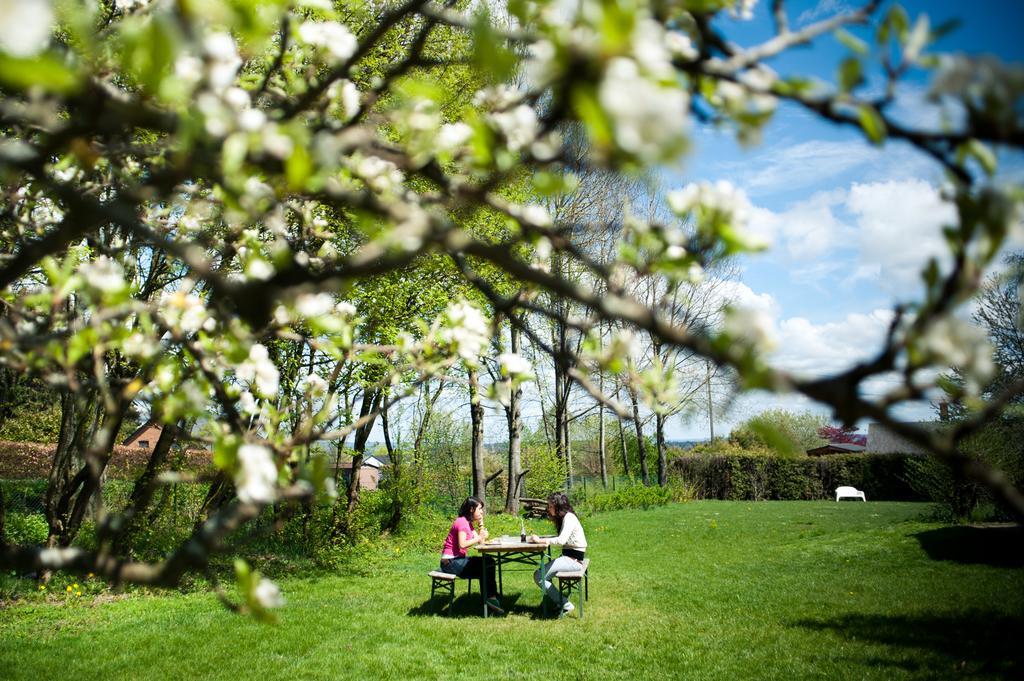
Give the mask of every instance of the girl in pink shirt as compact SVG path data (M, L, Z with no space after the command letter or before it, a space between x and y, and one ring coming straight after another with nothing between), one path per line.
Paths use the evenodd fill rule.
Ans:
M443 545L440 564L441 571L466 579L480 579L483 574L487 580L487 590L490 595L486 602L491 611L500 614L504 614L504 610L496 597L498 592L493 559L489 557L467 556L466 548L486 541L489 532L483 527L484 504L478 499L471 496L462 504L458 516L453 523ZM479 532L474 532L473 525L479 528Z

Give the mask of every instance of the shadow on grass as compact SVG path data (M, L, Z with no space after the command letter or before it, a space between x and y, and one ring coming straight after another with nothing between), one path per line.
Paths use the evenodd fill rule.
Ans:
M951 561L964 564L980 564L998 567L1024 567L1024 527L1013 525L983 527L961 526L943 528L921 532L913 535L930 558L935 560Z
M969 612L957 617L939 616L914 616L848 615L826 620L817 619L799 620L794 624L811 630L830 632L854 641L880 644L889 647L888 653L865 652L863 659L851 661L873 667L893 667L937 677L947 677L976 674L995 675L1010 679L1020 679L1024 673L1024 648L1020 644L1020 632L1024 630L1024 616L1011 616L982 612Z
M449 613L449 603L448 596L439 594L432 599L428 599L421 604L412 608L407 612L407 616L426 617L436 615L449 616L455 618L482 618L483 614L481 597L479 592L457 594ZM527 599L527 603L519 604L523 593L510 593L503 596L500 601L507 615L520 615L534 619L555 619L558 613L554 606L549 603L547 617L543 615L540 603L532 599ZM497 616L491 613L491 617Z

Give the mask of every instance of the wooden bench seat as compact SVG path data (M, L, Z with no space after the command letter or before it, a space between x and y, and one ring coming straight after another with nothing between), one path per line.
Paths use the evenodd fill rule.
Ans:
M438 570L434 570L427 573L431 580L431 596L432 610L436 613L436 606L434 603L435 592L440 591L449 595L449 615L454 604L455 588L455 581L460 578L456 575ZM467 593L471 593L473 577L465 578L467 582Z
M580 618L583 618L584 600L589 600L589 575L588 571L590 559L585 557L578 569L559 571L554 575L558 582L559 593L566 599L571 602L571 597L574 590L580 593L578 609ZM564 610L559 616L560 618L565 615Z

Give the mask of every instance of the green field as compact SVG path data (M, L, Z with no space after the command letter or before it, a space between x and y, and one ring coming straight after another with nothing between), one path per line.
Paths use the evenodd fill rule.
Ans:
M591 596L584 619L544 620L539 615L539 594L527 573L506 574L505 587L509 617L480 619L478 594L459 586L455 617L431 616L427 600L435 553L401 550L374 576L334 574L280 580L288 600L277 625L264 625L227 612L210 593L83 599L74 605L37 602L0 609L0 679L217 678L221 679L392 678L650 679L819 678L1020 678L1024 673L1024 559L1022 534L1015 528L945 527L922 519L928 508L920 504L801 502L696 502L641 511L618 511L583 518L591 548ZM447 528L437 527L438 545Z

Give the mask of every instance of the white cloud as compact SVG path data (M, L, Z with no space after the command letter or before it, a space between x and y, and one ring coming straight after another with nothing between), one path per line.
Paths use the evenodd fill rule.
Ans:
M795 25L799 27L822 18L832 17L832 16L849 12L853 10L852 4L847 0L819 0L815 6L802 12L798 17Z
M816 324L803 317L781 318L781 306L770 293L757 293L741 281L722 282L716 293L724 302L762 316L768 321L772 336L778 340L777 349L767 358L772 366L804 376L820 376L841 371L869 357L880 349L893 315L892 310L878 308L867 313L850 313L838 321Z
M916 293L921 269L931 256L938 257L941 262L948 259L948 251L942 233L942 227L956 222L955 207L943 200L936 188L923 180L903 180L852 185L846 204L847 209L856 216L861 260L864 265L877 265L880 274L879 283L884 289L902 298Z
M877 309L867 313L850 313L841 321L815 324L803 317L788 318L779 322L779 348L771 358L773 366L804 376L818 376L839 372L869 357L881 348L886 332L892 320L892 311L884 309Z
M842 142L819 140L813 140L793 145L766 148L754 158L718 165L722 175L729 178L752 194L765 194L777 191L790 191L819 184L878 158L879 152L861 141Z
M756 293L747 285L739 281L723 281L716 287L713 294L716 299L715 304L726 303L745 310L764 314L773 319L778 318L780 311L780 306L773 296L767 293Z

